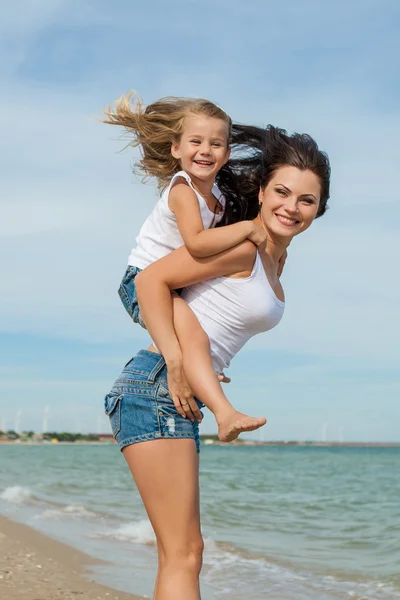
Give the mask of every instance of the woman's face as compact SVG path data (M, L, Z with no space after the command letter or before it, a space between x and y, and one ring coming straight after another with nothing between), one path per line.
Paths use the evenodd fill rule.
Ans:
M268 231L281 238L291 238L306 230L316 217L320 201L321 189L319 178L310 170L303 170L290 166L283 166L276 171L265 188L260 190L259 199L261 204L260 213L261 220Z

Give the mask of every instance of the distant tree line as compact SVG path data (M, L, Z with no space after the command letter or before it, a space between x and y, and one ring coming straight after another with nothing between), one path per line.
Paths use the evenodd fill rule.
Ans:
M95 434L85 434L65 432L59 433L61 432L47 432L42 435L43 440L47 440L52 441L50 440L56 439L61 442L66 442L87 441L99 441L99 436Z
M25 431L20 434L16 432L13 430L8 430L4 431L0 430L0 438L4 438L12 440L19 439L27 439L31 438L35 435L35 431Z
M43 440L50 441L55 440L62 442L90 441L91 442L99 441L99 436L95 434L86 434L63 432L47 432L40 436ZM32 440L36 435L34 431L25 431L19 434L13 430L4 431L0 430L0 439L17 440L25 441Z

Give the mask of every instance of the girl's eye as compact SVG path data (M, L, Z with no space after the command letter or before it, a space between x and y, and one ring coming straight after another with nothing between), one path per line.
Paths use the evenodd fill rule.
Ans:
M283 196L286 196L287 195L285 191L282 189L277 189L277 191L276 189L277 193Z
M220 147L223 145L221 144L216 142L212 144L212 145L216 147Z
M311 198L304 198L302 201L308 205L310 205L314 204L314 200Z
M201 143L200 142L199 140L192 140L192 143L197 144Z

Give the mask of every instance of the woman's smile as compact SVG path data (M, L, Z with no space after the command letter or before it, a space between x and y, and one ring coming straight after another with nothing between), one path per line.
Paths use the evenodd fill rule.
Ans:
M290 218L286 216L280 215L282 214L275 213L275 215L280 223L281 223L286 226L291 227L295 226L301 221L295 220L297 219Z

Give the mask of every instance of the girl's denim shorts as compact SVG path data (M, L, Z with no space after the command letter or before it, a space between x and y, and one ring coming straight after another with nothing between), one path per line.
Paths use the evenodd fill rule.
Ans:
M126 310L135 323L140 324L144 329L146 327L141 317L137 297L135 281L136 276L141 270L140 268L133 266L128 266L128 267L122 279L118 292L121 300Z
M141 316L137 298L135 279L137 275L142 270L138 267L132 266L129 265L122 279L118 292L123 305L134 322L139 324L146 329L146 327ZM174 290L175 293L180 294L181 290Z
M129 361L105 398L105 413L110 419L113 436L119 445L121 450L126 446L139 442L167 438L189 438L194 439L198 454L200 450L199 433L199 425L197 421L193 422L180 416L175 407L167 387L167 370L164 359L161 355L145 350L140 350L136 356ZM200 409L205 405L196 400Z

